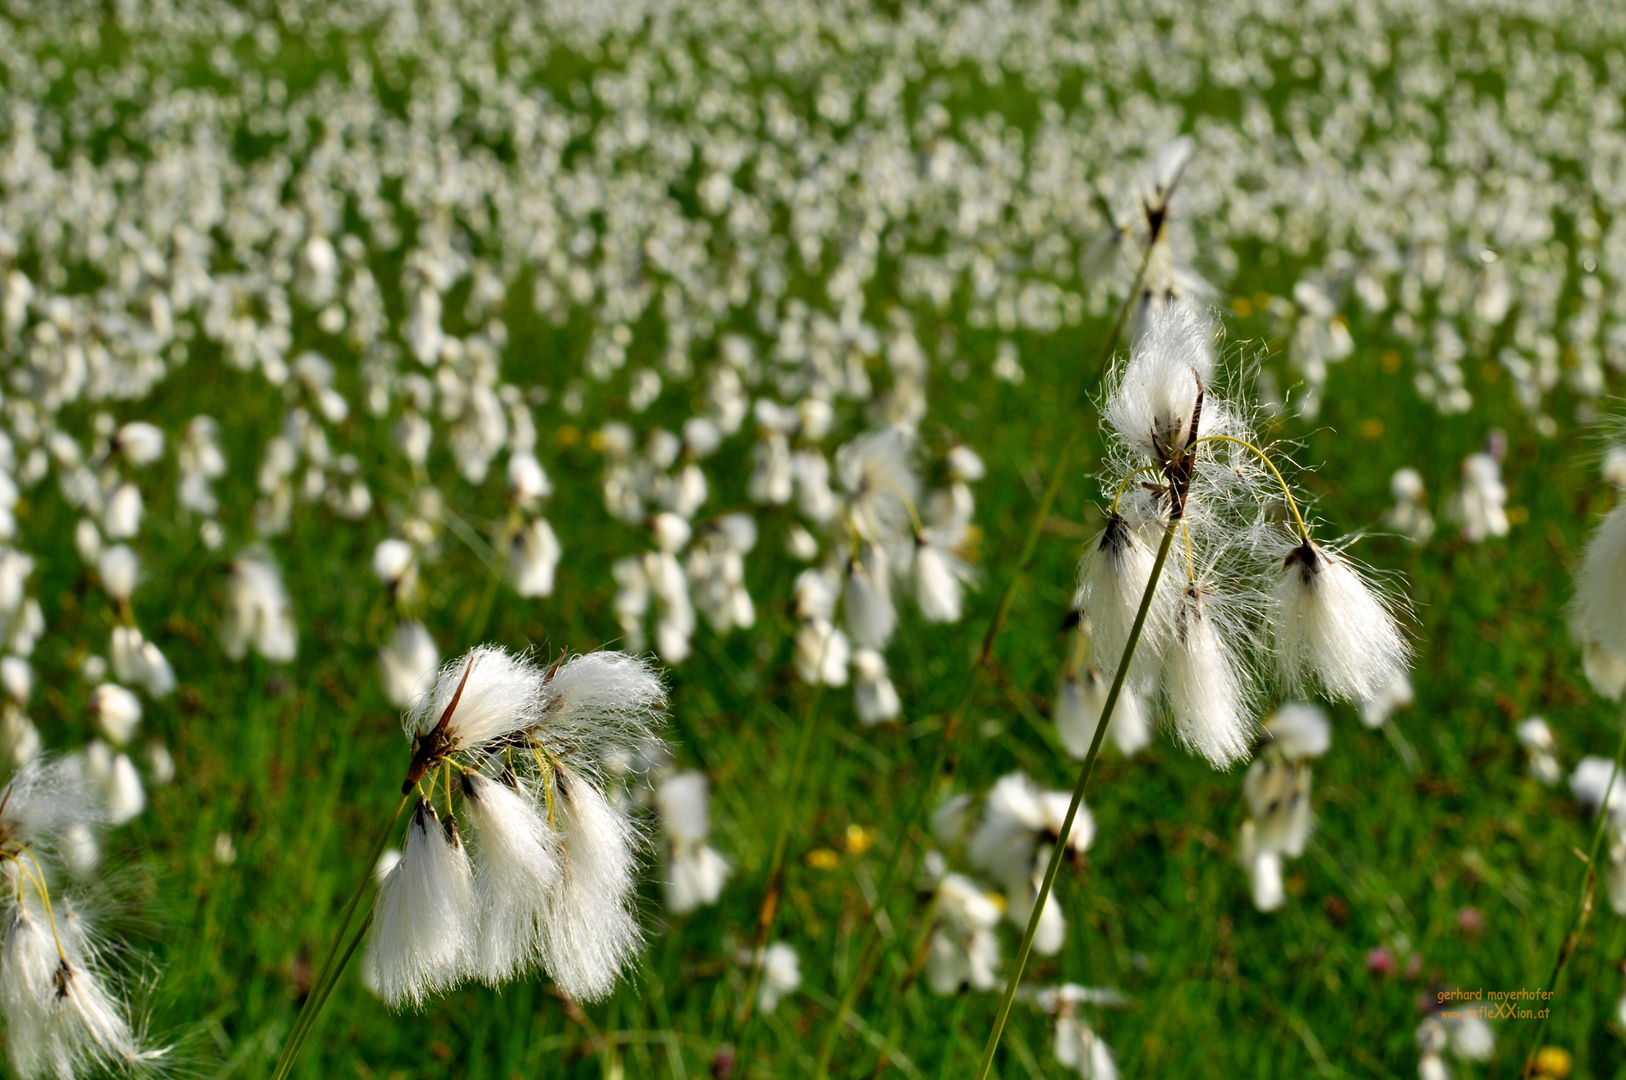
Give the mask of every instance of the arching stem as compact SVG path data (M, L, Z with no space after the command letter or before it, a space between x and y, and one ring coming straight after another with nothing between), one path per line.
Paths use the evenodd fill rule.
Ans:
M1300 540L1309 540L1309 532L1296 501L1277 466L1265 451L1251 442L1232 436L1214 434L1198 438L1193 446L1212 441L1226 442L1245 448L1257 456L1266 466L1277 480L1296 525Z

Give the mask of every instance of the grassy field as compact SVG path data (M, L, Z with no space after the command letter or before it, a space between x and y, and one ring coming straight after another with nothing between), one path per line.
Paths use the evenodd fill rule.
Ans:
M1288 904L1275 914L1255 912L1237 854L1243 768L1219 774L1162 736L1132 760L1107 749L1086 797L1099 833L1082 864L1065 865L1056 892L1071 928L1060 955L1030 962L1026 981L1118 987L1129 1005L1086 1012L1127 1077L1402 1077L1415 1073L1421 1004L1443 987L1540 987L1569 924L1593 827L1566 790L1531 779L1514 726L1535 713L1552 723L1566 773L1583 754L1611 754L1621 715L1588 688L1564 625L1573 569L1591 526L1623 496L1598 479L1603 441L1589 405L1562 385L1547 398L1557 433L1541 434L1494 358L1505 331L1472 345L1465 363L1477 395L1471 412L1444 416L1413 390L1409 342L1347 304L1356 352L1331 370L1320 417L1274 419L1267 435L1289 443L1328 535L1369 531L1356 550L1410 601L1417 700L1394 720L1416 763L1347 706L1333 707L1332 750L1314 766L1315 837L1287 870ZM958 625L929 625L906 609L888 659L905 709L901 723L861 728L847 690L813 691L793 675L791 584L801 565L783 551L792 508L753 507L746 495L749 424L714 471L707 513L751 509L765 537L748 563L758 626L722 638L702 628L691 659L670 669L673 757L713 781L713 843L735 867L719 903L678 918L664 912L658 885L643 888L649 944L633 976L605 1003L581 1007L553 995L544 979L454 992L421 1014L393 1015L348 971L294 1075L308 1077L706 1076L721 1046L739 1047L738 1076L808 1076L858 955L875 887L900 844L911 868L927 840L907 812L1022 769L1048 788L1069 788L1076 770L1049 722L1080 553L1101 525L1095 400L1110 306L1050 333L980 329L959 300L922 335L952 330L968 368L930 367L925 441L968 440L988 465L976 488L980 583ZM106 405L121 421L148 417L173 434L198 413L219 418L230 474L217 485L228 546L210 551L178 504L173 461L148 476L136 620L174 663L180 690L147 708L143 731L169 744L179 774L108 842L120 903L113 925L155 970L150 1022L156 1037L177 1040L181 1073L268 1076L343 903L389 813L409 751L378 680L376 657L396 618L369 566L416 482L390 444L393 418L356 409L336 428L380 504L356 524L299 502L287 533L270 541L297 610L301 649L293 665L225 661L216 640L229 559L254 535L255 464L289 404L200 338L184 365L141 402ZM546 509L565 551L555 596L527 602L503 587L483 629L477 626L490 571L474 548L451 539L425 572L425 619L447 657L484 640L548 653L617 644L610 562L649 545L603 510L594 432L606 418L632 418L622 375L587 386L580 413L539 406L537 455L557 487ZM996 1004L994 994L935 997L908 974L928 898L911 880L892 894L881 962L835 1044L832 1075L970 1076ZM77 514L47 483L25 494L16 514L40 565L31 586L46 616L32 713L49 747L72 748L93 734L79 662L103 644L117 613L72 552ZM1573 1055L1573 1077L1616 1077L1625 1070L1626 925L1601 894L1559 991L1544 1041ZM1291 386L1283 331L1251 298L1289 295L1308 258L1238 247L1243 256L1216 296L1236 365L1262 364ZM525 270L510 292L503 379L561 389L575 379L596 328L584 312L557 327L529 308ZM736 1018L749 973L735 958L755 937L781 814L790 822L775 932L801 956L802 988L742 1029ZM1478 545L1460 538L1443 500L1493 430L1505 432L1511 533ZM1046 1016L1019 1002L996 1065L1001 1077L1060 1076ZM1422 473L1441 530L1421 547L1383 531L1391 474L1406 465ZM1004 589L1020 573L1013 607L951 750L952 773L929 774ZM957 118L997 111L1032 129L1033 94L965 79L947 99ZM481 485L447 482L449 507L476 533L491 534L505 507L501 467ZM340 56L290 32L264 70L307 87ZM1490 1066L1454 1062L1457 1075L1517 1076L1535 1023L1493 1022L1498 1052ZM1061 448L1077 427L1086 431L1027 568L1016 564ZM703 387L675 381L637 424L675 428L703 405ZM374 260L392 321L404 318L398 249ZM1026 377L1018 386L988 374L1002 340L1016 344ZM357 358L341 353L336 387L354 402L364 396ZM333 344L300 315L291 352ZM99 403L65 407L61 427L83 433ZM580 56L549 74L561 88L592 73ZM1398 958L1395 972L1373 970L1367 959L1380 946ZM428 472L450 479L451 456L437 444ZM871 297L878 311L894 298L882 273ZM799 737L811 722L808 759L793 771ZM248 161L260 152L247 135L234 151ZM122 48L109 22L101 56ZM1017 935L999 928L1007 960Z
M1569 571L1590 519L1608 504L1586 433L1539 440L1512 408L1483 408L1508 431L1512 502L1531 516L1504 541L1475 546L1448 536L1422 551L1383 535L1366 542L1370 561L1402 573L1417 614L1417 703L1396 721L1420 758L1415 773L1347 708L1337 710L1333 750L1314 772L1319 826L1308 855L1290 866L1288 908L1271 916L1253 912L1234 853L1241 775L1216 773L1162 741L1134 760L1108 756L1087 799L1101 830L1085 866L1065 876L1059 891L1074 932L1061 956L1035 964L1032 977L1119 986L1135 1003L1100 1022L1126 1074L1302 1076L1326 1063L1354 1075L1407 1073L1418 997L1438 985L1539 986L1565 926L1590 830L1567 795L1530 780L1512 727L1530 712L1548 716L1567 754L1608 753L1615 710L1589 694L1562 629ZM788 679L789 613L766 609L757 634L703 642L698 660L672 673L676 758L714 778L718 845L738 866L720 905L670 923L649 891L652 943L637 980L581 1023L536 984L454 994L422 1017L392 1017L351 977L337 996L303 1074L504 1076L625 1070L700 1072L729 1027L742 977L728 958L754 927L777 814L795 789L781 931L802 952L805 990L764 1021L755 1046L787 1074L801 1071L849 965L866 882L874 881L955 703L1067 427L1094 417L1071 400L1093 350L1090 326L1028 352L1022 389L943 381L933 387L979 442L994 480L981 490L985 582L962 625L946 629L905 617L895 669L909 720L900 729L859 730L842 695L826 695L800 790L786 773L810 691ZM256 1074L294 1013L299 986L388 809L407 750L374 676L373 652L388 621L365 570L371 543L298 515L283 556L305 634L297 666L222 666L206 643L224 574L157 504L153 540L164 551L137 601L170 648L183 686L174 705L149 719L172 743L182 775L117 842L154 892L142 910L163 975L154 1018L158 1031L199 1025L197 1052ZM1078 554L1101 514L1086 460L1064 487L998 649L993 682L973 702L952 789L977 791L1016 766L1058 788L1073 774L1046 721ZM1340 527L1372 528L1392 469L1413 463L1438 490L1484 437L1485 416L1442 421L1382 371L1378 348L1364 347L1334 375L1327 416L1299 436L1322 517ZM939 1000L917 990L905 1000L866 996L839 1056L857 1070L889 1031L921 1073L957 1075L982 1039L991 1000ZM1582 1075L1613 1075L1622 1058L1613 1018L1621 922L1605 911L1594 921L1555 1011L1550 1042L1574 1049ZM588 648L615 639L604 588L583 581L544 608L500 602L486 638L516 646ZM615 550L624 531L596 521L595 494L562 489L556 506L568 551ZM480 588L476 565L432 582L437 629L454 648ZM49 625L72 628L100 617L71 572L41 583ZM1004 1073L1046 1069L1044 1020L1030 1009L1015 1016ZM229 409L233 387L214 380L161 395L170 416ZM1367 950L1406 941L1423 962L1415 978L1368 973ZM594 467L589 451L555 446L546 464L556 476ZM876 845L860 856L844 852L849 828L875 829ZM222 867L210 854L220 831L234 836L237 861ZM1484 913L1483 931L1466 934L1457 913L1469 905ZM807 855L820 848L843 853L835 868L815 870ZM241 416L240 433L272 429L276 417ZM1498 1034L1517 1053L1524 1027L1510 1022ZM1373 417L1384 423L1379 439L1350 435ZM792 564L776 557L761 572L789 577ZM66 516L47 534L70 544Z

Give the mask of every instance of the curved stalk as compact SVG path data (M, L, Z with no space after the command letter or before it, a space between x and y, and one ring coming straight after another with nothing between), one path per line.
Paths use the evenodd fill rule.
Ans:
M1540 988L1549 991L1555 991L1564 970L1579 945L1581 936L1590 915L1597 876L1596 864L1610 817L1608 802L1614 785L1620 776L1626 756L1626 716L1622 716L1621 735L1614 758L1610 780L1605 789L1604 803L1599 810L1597 823L1571 929L1561 943L1548 979ZM1552 1013L1550 1007L1539 1020L1519 1076L1530 1076Z
M1198 438L1193 446L1212 441L1226 442L1246 448L1260 458L1277 480L1281 488L1288 507L1298 527L1299 539L1309 540L1309 533L1296 501L1277 466L1265 451L1249 441L1232 436L1214 434Z
M995 614L985 634L968 683L946 723L935 754L905 818L905 825L883 872L869 918L865 923L858 961L843 991L835 1014L821 1042L815 1074L820 1080L825 1079L834 1045L865 983L869 963L878 940L879 920L895 886L914 824L922 817L933 789L933 781L943 770L969 706L980 687L1014 601L1015 594L1034 555L1046 520L1067 474L1067 467L1080 437L1077 429L1064 447L1016 562L1016 568L1003 593Z
M1074 821L1111 717L1119 698L1174 538L1177 520L1171 518L1167 525L1138 610L1087 754L1081 766L1068 808L1062 823L1018 950L975 1079L986 1080L1005 1027L1042 913L1052 890Z
M986 673L995 645L1005 626L1018 589L1035 552L1051 509L1067 476L1067 469L1083 436L1083 425L1075 425L1060 453L1050 479L1016 561L1016 566L987 630L966 687L946 725L939 746L905 822L905 826L884 871L859 952L859 958L821 1043L815 1073L817 1080L825 1080L834 1046L865 982L865 973L877 939L878 919L890 899L904 851L910 842L910 833L923 812L937 776L941 773L965 714ZM1095 368L1099 376L1104 374L1129 313L1143 284L1156 240L1155 234L1145 247L1133 281L1102 344Z

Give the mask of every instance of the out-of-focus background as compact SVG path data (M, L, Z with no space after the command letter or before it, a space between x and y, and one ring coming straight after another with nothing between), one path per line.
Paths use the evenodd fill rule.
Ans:
M966 1076L988 1032L998 991L918 977L947 918L931 868L965 874L998 913L1004 887L908 811L988 790L1011 771L1066 790L1077 769L1050 718L1070 654L1076 563L1102 521L1096 403L1107 341L1138 266L1144 199L1161 148L1191 140L1154 276L1172 299L1218 312L1228 367L1295 462L1327 535L1344 534L1412 610L1415 700L1371 728L1350 705L1330 706L1331 747L1312 767L1313 837L1283 868L1283 903L1259 912L1240 852L1244 767L1218 773L1161 734L1132 757L1108 744L1088 793L1095 841L1057 880L1065 941L1027 967L1028 986L1111 988L1110 1004L1019 998L996 1068L1006 1078L1092 1073L1076 1047L1103 1040L1122 1076L1303 1076L1517 1075L1538 1025L1516 1017L1466 1029L1432 1014L1439 989L1541 987L1571 922L1593 824L1566 784L1582 756L1613 754L1621 711L1589 686L1565 620L1581 545L1626 486L1619 394L1626 365L1626 16L1612 3L1519 4L591 3L7 2L0 21L0 464L7 768L36 749L132 763L140 786L106 775L119 824L84 869L151 1029L198 1076L266 1076L405 770L401 686L482 639L551 654L606 646L658 653L672 685L671 755L627 774L633 804L675 771L702 770L711 787L709 843L732 867L714 903L672 911L668 836L652 814L643 959L608 1003L562 1002L542 976L395 1016L349 971L295 1073L304 1077L811 1076L828 1034L832 1076ZM838 558L822 502L841 445L886 424L911 430L924 512L971 498L954 546L977 570L958 621L927 621L911 600L882 659L899 715L865 724L853 689L878 686L870 659L808 677L797 575ZM1552 1008L1543 1076L1616 1076L1625 1060L1626 927L1604 881ZM928 774L1064 444L1084 430L958 738L951 775ZM778 1001L739 1020L780 822L789 824L773 925ZM907 843L872 965L832 1034L889 860ZM136 692L140 723L117 732L97 707L104 683ZM1006 967L1020 930L1002 918L980 929Z

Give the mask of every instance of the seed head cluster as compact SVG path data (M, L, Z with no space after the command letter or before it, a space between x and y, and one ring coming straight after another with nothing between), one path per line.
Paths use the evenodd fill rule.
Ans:
M607 996L642 941L633 892L646 837L609 785L616 765L659 746L658 722L666 700L663 682L647 662L615 651L561 657L547 668L496 647L482 646L445 666L404 717L414 748L402 794L416 793L404 850L379 886L369 957L378 994L393 1007L418 1006L471 978L493 986L544 969L567 995L586 1002Z

